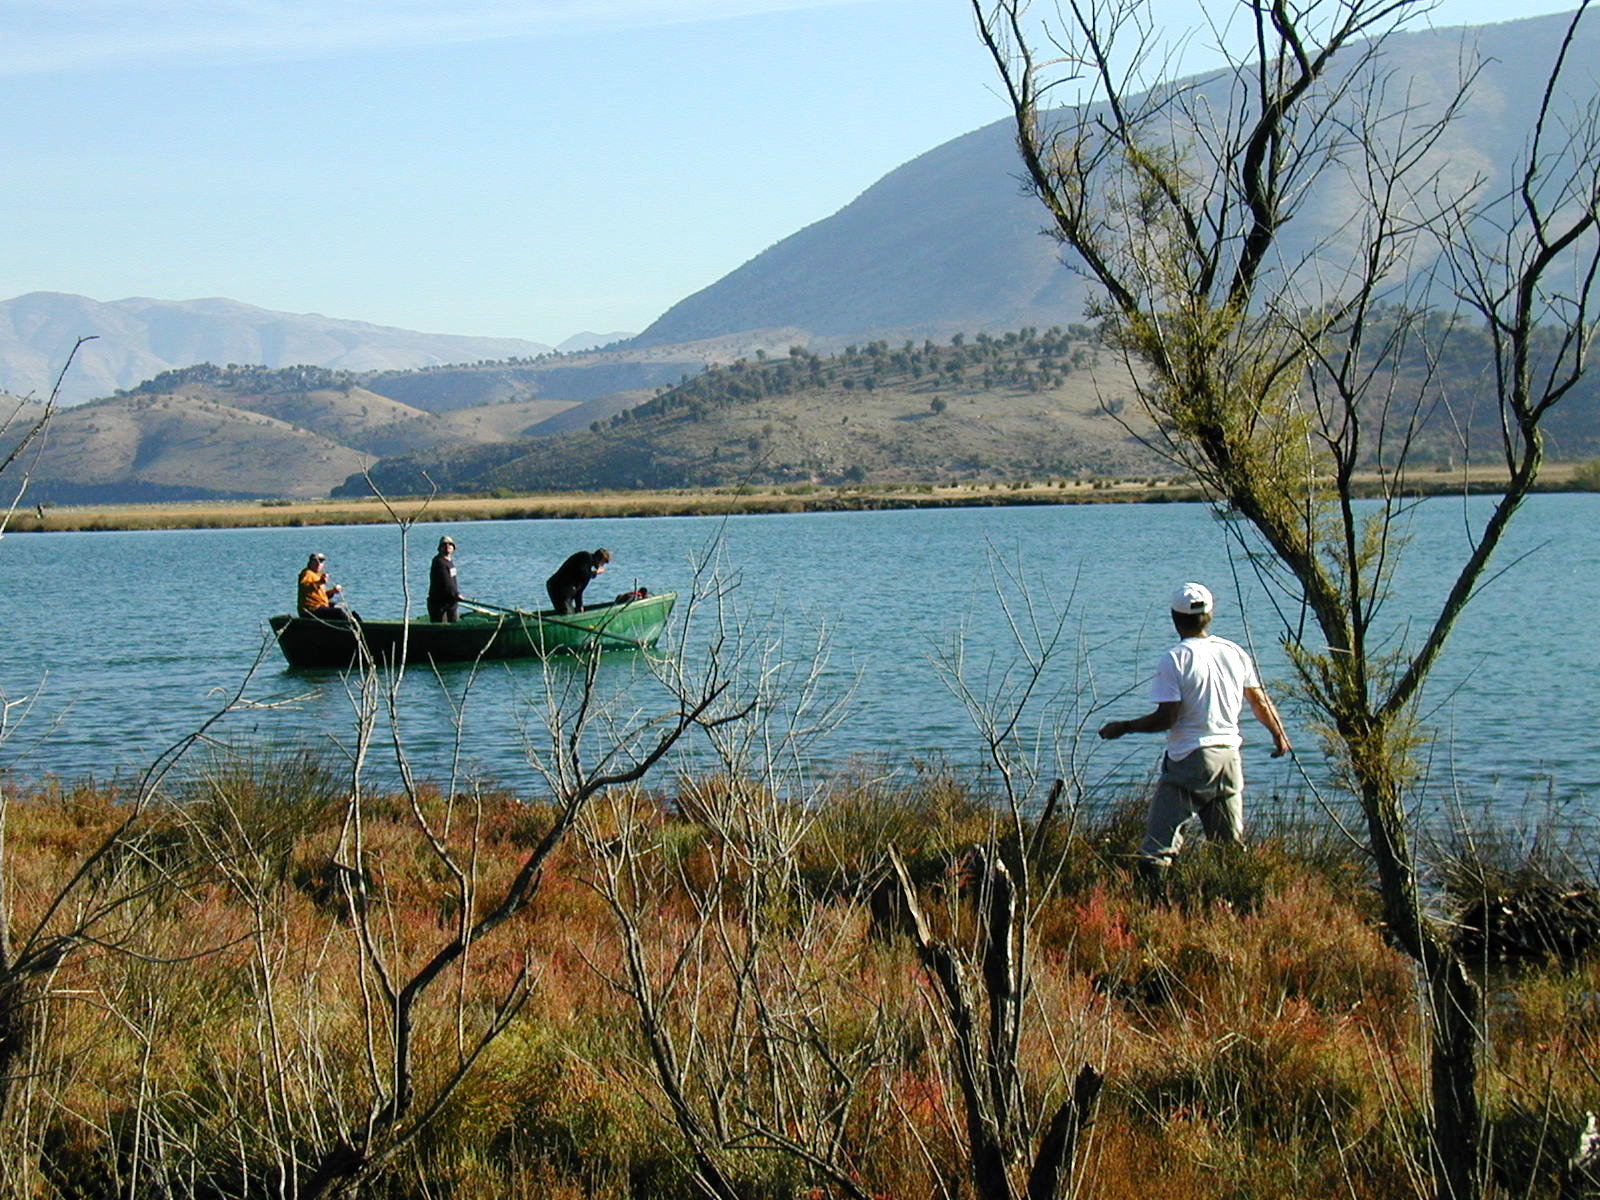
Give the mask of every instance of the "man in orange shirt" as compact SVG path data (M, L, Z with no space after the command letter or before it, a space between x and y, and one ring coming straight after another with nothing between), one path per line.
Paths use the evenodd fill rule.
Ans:
M343 590L338 584L330 584L325 566L326 556L315 552L309 558L306 566L299 575L297 609L299 615L338 620L345 620L345 612L333 604L333 598Z

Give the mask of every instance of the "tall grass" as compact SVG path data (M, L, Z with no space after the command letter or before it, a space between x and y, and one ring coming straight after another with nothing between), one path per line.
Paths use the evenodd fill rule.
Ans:
M1163 902L1137 894L1127 865L1139 828L1135 803L1116 803L1063 820L1040 841L1044 893L1033 914L1031 1019L1022 1045L1027 1103L1042 1111L1065 1084L1061 1063L1087 1054L1107 1079L1087 1148L1080 1194L1114 1198L1389 1198L1421 1194L1427 1093L1414 970L1380 935L1361 853L1309 820L1263 830L1244 855L1196 848L1181 857ZM42 993L28 1077L0 1124L0 1187L18 1197L276 1196L362 1105L379 1037L348 913L326 891L343 811L336 779L317 764L267 756L199 774L152 818L143 850L152 871L184 859L186 886L166 891L117 950L75 956ZM537 980L532 999L396 1161L361 1194L383 1197L698 1197L692 1165L645 1053L636 1008L618 988L622 947L582 846L558 852L519 935L476 956L452 983L461 1002L426 1014L418 1063L430 1088L525 963ZM900 1198L969 1196L956 1116L913 948L871 903L888 845L896 844L947 927L962 926L964 862L993 832L985 796L931 767L902 780L858 771L833 780L808 816L790 864L797 889L783 904L759 892L766 965L786 970L817 1044L861 1069L836 1100L838 1151L863 1195ZM1564 1159L1600 1097L1600 963L1497 965L1485 1098L1499 1178L1519 1196L1557 1196L1574 1185ZM721 835L703 822L716 782L690 779L667 794L633 793L627 802L651 829L642 906L660 965L715 881ZM118 812L112 789L43 787L10 802L6 881L15 911L38 913ZM451 890L418 840L408 802L371 805L365 830L380 928L400 960L425 952L452 923ZM448 826L489 881L513 869L535 823L526 804L510 794L483 798L477 820ZM841 1194L796 1156L736 1138L727 1158L743 1196L795 1200ZM709 952L696 964L699 1014L730 1012L752 983L726 974ZM421 802L442 830L451 797L423 791Z

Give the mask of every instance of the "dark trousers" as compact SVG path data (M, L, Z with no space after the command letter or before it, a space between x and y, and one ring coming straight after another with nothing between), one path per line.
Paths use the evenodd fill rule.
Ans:
M343 608L330 605L303 613L300 615L315 617L322 620L332 622L347 623L355 619L355 614Z
M582 601L583 589L559 584L547 581L547 590L553 610L558 614L576 613L582 610Z
M427 606L430 621L438 623L456 623L459 618L459 611L457 603L429 599Z

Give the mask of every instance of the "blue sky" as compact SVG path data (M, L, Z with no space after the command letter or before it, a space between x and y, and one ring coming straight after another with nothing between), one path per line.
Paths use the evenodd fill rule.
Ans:
M632 331L798 228L829 216L901 162L1004 115L964 0L7 0L0 18L0 143L7 169L1 203L0 300L43 289L104 299L227 297L252 304L443 333L514 336L554 344L579 331ZM1434 25L1474 24L1513 16L1490 0L1442 0L1430 18ZM1154 0L1168 29L1198 21L1193 2ZM1516 17L1571 7L1532 0Z

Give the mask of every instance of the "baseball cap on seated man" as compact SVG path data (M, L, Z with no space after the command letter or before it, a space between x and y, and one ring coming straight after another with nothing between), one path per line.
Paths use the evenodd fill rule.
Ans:
M1214 604L1212 593L1203 585L1192 582L1186 582L1176 587L1171 599L1172 612L1189 615L1204 614L1212 612Z

